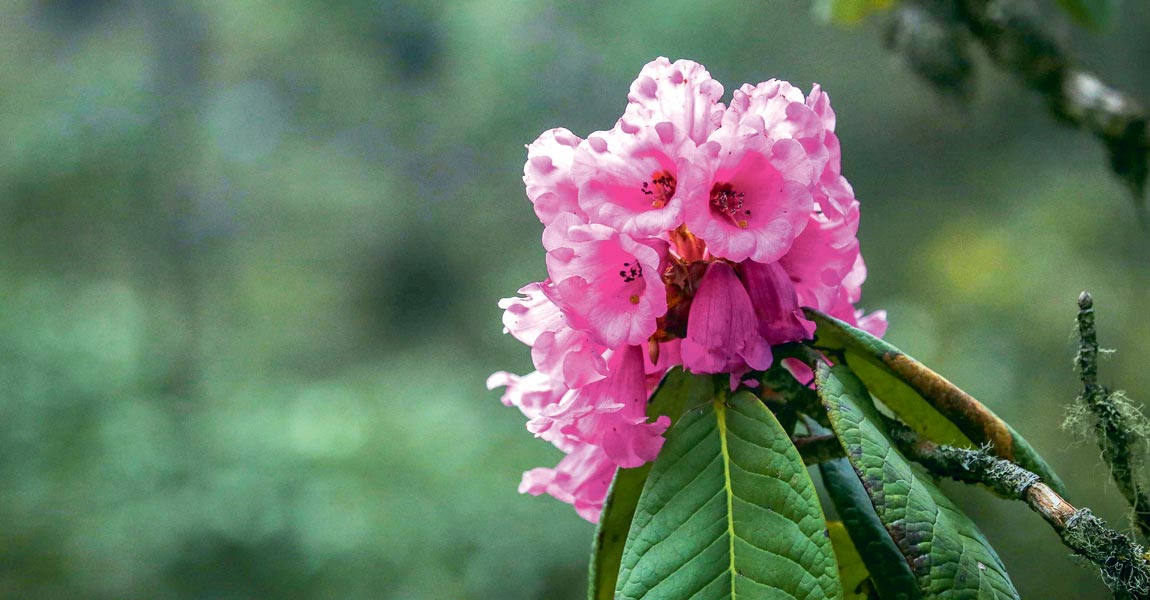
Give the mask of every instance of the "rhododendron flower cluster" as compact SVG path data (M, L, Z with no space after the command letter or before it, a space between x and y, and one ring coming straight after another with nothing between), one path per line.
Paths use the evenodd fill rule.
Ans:
M886 326L883 312L865 316L855 308L866 273L858 242L859 204L840 169L840 149L829 99L817 85L806 95L785 81L772 80L735 89L728 106L721 102L723 87L697 62L660 58L646 65L629 89L627 109L611 129L581 138L562 127L545 132L528 147L524 175L527 194L542 225L548 279L521 287L518 296L502 300L504 330L529 347L536 371L520 376L502 372L491 375L488 387L506 387L502 400L526 414L529 430L567 453L557 466L525 472L519 491L537 495L545 493L572 504L583 518L596 522L615 468L637 466L656 459L669 419L647 420L648 395L668 369L678 365L694 373L729 374L734 386L749 372L772 365L772 346L811 338L814 328L800 308L812 307L881 336Z

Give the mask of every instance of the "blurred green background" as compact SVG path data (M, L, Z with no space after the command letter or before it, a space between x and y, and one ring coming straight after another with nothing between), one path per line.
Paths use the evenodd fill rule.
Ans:
M1123 525L1124 508L1101 470L1093 442L1080 443L1058 427L1078 387L1071 366L1075 297L1084 287L1095 293L1102 344L1120 351L1103 364L1103 380L1150 399L1150 235L1138 227L1127 191L1106 172L1103 150L1087 134L1055 126L1039 100L990 67L981 70L974 103L966 109L936 94L882 49L877 22L844 31L816 22L807 2L665 0L613 2L218 0L11 0L0 5L0 596L7 598L581 598L592 527L557 501L516 494L521 471L557 462L559 453L524 430L522 417L482 386L491 370L529 371L528 351L502 332L496 300L545 275L540 230L520 183L525 144L545 129L562 125L581 135L610 127L623 108L629 83L644 63L659 55L700 60L728 89L773 77L825 86L837 111L846 173L863 203L862 243L871 273L862 305L889 310L891 339L982 399L1028 436L1066 478L1071 500ZM1024 598L1106 597L1104 588L1023 505L953 487L999 549ZM1115 85L1150 100L1150 4L1126 1L1111 27L1095 35L1059 23L1084 61Z

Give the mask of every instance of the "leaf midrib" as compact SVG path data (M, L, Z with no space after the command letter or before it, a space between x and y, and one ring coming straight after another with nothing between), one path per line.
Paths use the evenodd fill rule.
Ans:
M726 419L726 404L722 401L716 401L715 408L724 473L724 490L726 494L727 510L727 535L729 543L729 561L728 568L730 572L731 586L731 598L737 597L736 584L737 572L735 568L735 536L733 514L733 491L731 483L732 479L730 469L731 460L728 445L728 433Z

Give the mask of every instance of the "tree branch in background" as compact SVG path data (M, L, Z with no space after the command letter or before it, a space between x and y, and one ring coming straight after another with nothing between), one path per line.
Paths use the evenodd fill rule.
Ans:
M1110 528L1087 508L1077 509L1055 492L1035 474L1011 462L995 458L983 451L940 445L922 438L911 429L894 421L888 421L887 426L893 442L907 457L920 463L935 475L949 477L963 482L984 484L1003 497L1021 500L1044 518L1059 535L1065 545L1097 566L1104 582L1114 593L1116 598L1150 599L1150 565L1143 547L1126 535Z
M1053 114L1061 121L1087 129L1102 140L1108 151L1111 169L1131 190L1142 215L1143 197L1150 168L1150 120L1144 107L1126 94L1107 85L1092 73L1078 66L1061 44L1041 26L1041 14L1032 0L905 0L896 8L886 34L888 46L906 57L910 66L923 77L943 90L965 95L972 70L969 54L969 35L983 47L992 61L1044 97Z
M1074 362L1084 389L1065 424L1070 428L1080 424L1093 431L1105 462L1110 470L1113 479L1133 510L1133 522L1142 535L1150 537L1150 496L1145 483L1138 478L1140 471L1136 449L1143 442L1150 427L1141 411L1120 393L1113 393L1097 382L1097 364L1099 351L1095 327L1093 301L1089 293L1083 291L1078 300L1077 330L1079 337L1079 349Z
M893 14L884 35L884 43L888 49L901 55L915 72L936 87L964 101L969 100L972 93L971 79L974 69L971 53L970 35L959 23L952 4L939 2L908 2L901 5Z

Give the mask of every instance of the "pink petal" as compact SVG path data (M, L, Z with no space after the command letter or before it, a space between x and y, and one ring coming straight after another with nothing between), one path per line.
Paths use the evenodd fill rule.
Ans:
M563 502L573 504L579 515L592 523L597 523L608 490L616 469L601 448L587 444L577 444L554 469L538 468L525 472L519 487L519 492L537 496L546 493Z
M628 97L629 103L622 122L646 123L669 122L697 144L705 143L708 135L717 128L724 107L719 101L723 94L723 86L712 78L703 66L690 60L679 60L672 63L663 56L644 66L638 77L632 84Z
M762 136L752 133L737 134L733 130L722 129L710 138L721 147L714 168L706 171L711 176L700 184L693 181L686 182L693 190L707 189L707 202L687 202L684 211L684 222L693 233L704 240L712 254L736 262L747 260L766 263L775 262L789 250L794 240L806 225L813 201L809 187L791 178L809 178L810 169L800 149L790 139L779 143L778 151Z
M657 240L638 241L601 224L572 227L562 245L547 253L547 269L556 285L563 309L573 327L589 332L598 343L608 347L615 347L625 344L644 344L657 328L656 319L667 312L666 294L660 275L667 244Z
M576 148L582 140L566 129L556 128L545 132L528 147L528 159L524 166L524 181L528 196L534 206L536 214L544 225L548 224L558 215L565 212L580 212L577 201L577 188L572 178L571 167Z
M744 368L763 369L768 368L772 360L769 345L760 335L754 308L746 291L731 267L726 262L716 262L709 267L692 302L688 321L687 336L682 342L681 348L684 366L695 373L730 373Z
M547 297L542 288L550 282L529 283L517 291L522 297L502 298L497 305L504 310L503 321L506 332L530 347L541 333L554 330L564 325L564 318L559 307Z
M610 131L593 134L578 150L573 160L572 173L578 188L578 205L592 222L606 225L625 233L642 237L653 237L675 227L680 223L682 207L686 200L678 186L681 166L694 154L694 145L667 121L635 128L618 127Z
M787 272L778 263L764 264L748 261L740 264L747 291L757 317L760 334L772 345L809 338L808 322L802 315L795 292Z

